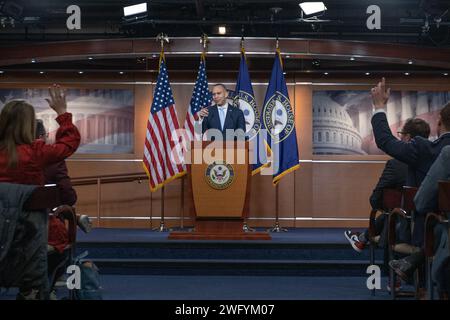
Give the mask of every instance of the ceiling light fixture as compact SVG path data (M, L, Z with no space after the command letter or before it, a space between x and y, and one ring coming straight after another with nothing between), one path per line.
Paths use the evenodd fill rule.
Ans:
M318 13L321 13L327 10L326 6L325 6L324 2L301 2L303 3L299 3L299 5L302 11L305 15L310 15Z
M123 12L125 17L129 17L130 16L148 12L147 11L147 3L142 3L138 4L129 6L123 7Z
M224 35L226 34L227 30L226 31L226 26L219 26L218 29L219 34Z

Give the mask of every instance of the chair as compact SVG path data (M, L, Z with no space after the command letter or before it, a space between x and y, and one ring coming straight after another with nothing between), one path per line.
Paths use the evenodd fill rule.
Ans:
M375 251L379 244L380 239L380 235L376 235L375 224L375 220L382 215L388 215L393 209L401 206L402 200L402 190L398 189L383 189L383 210L371 210L369 220L369 229L368 227L369 242L370 246L369 247L370 265L375 265ZM387 250L384 250L384 264L386 263L387 257ZM372 289L372 295L375 295L376 289Z
M425 248L426 266L427 288L427 295L430 300L434 300L434 284L432 276L432 269L435 253L434 249L435 245L434 240L434 230L437 225L441 224L445 226L450 238L450 227L448 220L450 213L450 181L439 181L438 196L438 213L428 213L425 222Z
M414 203L414 197L417 192L418 188L404 186L402 189L402 195L401 206L392 210L389 214L388 219L388 260L390 261L395 258L396 254L409 255L417 251L419 249L408 243L397 243L396 225L399 219L404 219L409 222L411 229L411 234L414 227L412 222L412 216L414 213L415 208ZM398 297L405 297L418 296L418 276L415 272L415 279L416 289L414 292L408 291L395 292L396 274L391 268L389 271L389 275L391 294L392 299L396 299Z

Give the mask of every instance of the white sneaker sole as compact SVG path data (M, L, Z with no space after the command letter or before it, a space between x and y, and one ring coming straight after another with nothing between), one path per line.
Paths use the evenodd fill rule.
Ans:
M360 253L363 251L360 249L355 245L353 240L348 236L346 232L344 232L344 234L347 239L350 243L353 249L359 253Z

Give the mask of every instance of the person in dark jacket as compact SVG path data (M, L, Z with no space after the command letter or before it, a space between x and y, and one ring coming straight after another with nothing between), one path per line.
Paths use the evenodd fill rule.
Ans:
M386 112L386 107L390 94L390 90L385 88L385 81L384 77L380 83L371 90L374 109L374 114L372 118L372 125L376 143L379 148L394 158L407 164L408 166L407 186L415 187L419 187L425 177L426 174L444 146L450 145L450 103L447 103L439 113L437 124L439 138L434 141L430 141L426 138L418 137L408 142L402 141L393 136L387 121ZM420 247L423 245L424 224L426 212L418 212L414 215L415 225L413 237L413 245Z
M77 200L77 194L72 185L70 177L69 177L66 163L64 160L59 162L51 164L44 168L45 184L55 184L59 186L62 205L74 206ZM55 247L60 251L63 250L68 240L65 226L51 219L49 222L50 227L49 232L49 244ZM86 233L90 232L92 225L87 215L77 215L77 225ZM36 138L47 142L47 138L48 134L41 119L36 119ZM61 229L59 232L51 227L56 225Z
M379 148L394 158L407 164L408 168L407 185L413 187L419 187L433 163L440 153L443 147L450 144L450 103L448 103L440 110L437 122L437 131L438 139L432 141L419 137L408 142L400 141L393 136L388 123L386 115L386 108L390 95L390 89L386 89L385 77L378 83L376 87L372 88L371 92L374 109L374 113L372 119L372 125L376 143ZM414 222L414 227L412 239L412 244L421 249L409 256L399 260L393 260L389 262L389 266L405 281L410 281L413 273L419 266L423 265L424 259L424 250L423 252L425 217L427 212L416 211L413 216ZM420 277L421 285L423 285L423 277Z
M378 182L373 191L370 197L370 203L373 210L383 210L383 189L395 189L403 187L406 182L408 168L406 164L396 159L392 159L387 162ZM430 134L430 125L425 121L418 118L411 118L406 121L401 131L398 132L401 140L405 142L408 142L417 137L428 138ZM368 228L365 231L361 233L348 230L344 233L347 239L355 251L360 252L364 249L368 241ZM384 229L386 217L386 215L382 214L375 220L375 227L376 235L380 235ZM398 240L401 242L407 242L400 239Z
M202 129L202 133L205 134L208 140L218 138L217 135L225 140L240 139L244 139L246 130L245 123L245 118L242 110L237 107L230 105L227 101L228 92L226 87L222 84L217 84L213 86L212 94L214 105L209 107L202 108L199 113Z

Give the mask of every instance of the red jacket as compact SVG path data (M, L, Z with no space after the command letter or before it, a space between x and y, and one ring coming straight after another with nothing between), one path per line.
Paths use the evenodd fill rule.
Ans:
M80 143L80 134L78 130L72 123L72 114L68 113L64 113L56 118L60 126L56 134L56 140L54 144L47 144L42 140L36 140L30 145L20 145L17 147L18 157L18 164L16 168L7 168L8 160L5 151L0 151L0 182L7 182L23 184L42 185L46 183L44 176L44 169L52 164L60 162L74 153L77 149ZM54 216L49 216L49 226L48 243L61 253L68 243L68 234L64 223L59 219Z
M44 172L44 168L51 164L59 162L73 154L77 149L80 143L80 133L76 127L72 122L72 113L65 113L55 118L60 126L56 134L56 140L54 144L47 144L42 140L36 140L30 145L26 144L17 146L18 160L18 165L14 168L8 168L8 159L5 150L0 150L0 182L6 182L24 184L41 185L45 184Z

